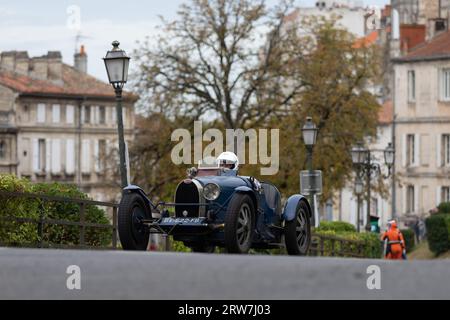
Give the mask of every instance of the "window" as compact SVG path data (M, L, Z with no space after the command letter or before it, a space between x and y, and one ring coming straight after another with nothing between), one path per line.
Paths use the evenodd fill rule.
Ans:
M55 104L55 105L52 106L52 122L55 123L59 123L60 121L60 105Z
M95 157L96 161L95 165L95 169L97 173L100 173L105 170L106 164L106 156L107 158L106 149L106 140L98 140L96 145L95 148Z
M73 175L75 171L75 150L74 139L67 139L66 142L66 153L65 170L67 175Z
M442 160L444 165L446 166L450 166L450 134L443 134L442 137Z
M441 189L441 199L440 197L441 202L450 202L450 187L448 186L442 186Z
M101 124L105 124L106 118L106 110L105 106L100 106L99 109L99 123Z
M407 166L410 166L414 164L415 162L415 135L413 134L408 134L406 140L406 161Z
M0 141L0 159L3 159L6 155L6 143L4 141Z
M410 102L414 102L416 98L416 89L415 91L416 84L415 75L415 71L411 70L409 71L408 72L408 101Z
M45 171L46 165L46 143L45 139L39 139L38 142L38 170L41 171Z
M83 140L82 141L82 152L81 157L82 161L81 165L82 173L85 174L89 174L90 172L90 159L91 155L90 148L90 141L91 140L85 139Z
M441 72L440 89L441 87L441 100L444 101L450 101L450 69L443 69Z
M89 106L83 106L82 111L82 123L87 124L89 124L91 120L91 107Z
M411 213L415 212L415 193L414 186L410 185L411 186L407 186L406 197L406 213Z
M74 106L72 105L67 105L66 108L66 123L69 124L73 124L74 122Z
M40 123L44 123L46 119L46 105L44 104L38 104L37 107L37 122Z

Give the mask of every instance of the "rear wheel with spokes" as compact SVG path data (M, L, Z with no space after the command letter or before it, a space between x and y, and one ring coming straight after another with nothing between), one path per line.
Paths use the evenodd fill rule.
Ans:
M308 252L311 240L311 233L310 218L309 209L305 201L300 201L297 207L295 219L292 220L286 223L285 228L285 242L287 251L289 255L304 255Z

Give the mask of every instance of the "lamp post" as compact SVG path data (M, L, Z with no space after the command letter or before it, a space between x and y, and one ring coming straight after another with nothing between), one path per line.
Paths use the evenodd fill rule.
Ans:
M360 198L363 192L363 183L359 176L358 178L357 176L355 183L355 193L357 196L357 231L360 232L360 226L361 222L360 213Z
M371 230L370 218L371 186L371 176L381 172L380 165L377 163L372 162L372 155L371 155L374 150L370 150L366 148L361 144L359 144L352 148L351 152L352 162L358 168L357 175L357 179L361 179L366 174L367 194L367 219L365 227L367 231ZM394 155L395 153L391 143L389 143L387 148L383 150L385 163L388 168L388 175L382 177L386 179L391 175L391 170L394 160Z
M308 169L310 174L309 176L312 180L312 173L313 169L312 162L313 148L316 143L317 133L318 130L316 126L313 122L311 117L307 117L305 123L302 128L303 140L307 150L307 171ZM315 216L314 197L314 192L311 192L310 196L310 200L312 211L312 215Z
M119 48L120 43L118 41L114 41L112 50L108 51L104 59L103 57L109 81L115 90L116 102L116 106L118 130L119 150L121 185L122 188L126 187L129 182L127 176L127 172L125 160L125 145L122 112L122 90L124 85L127 81L128 75L129 61L130 59L123 50Z

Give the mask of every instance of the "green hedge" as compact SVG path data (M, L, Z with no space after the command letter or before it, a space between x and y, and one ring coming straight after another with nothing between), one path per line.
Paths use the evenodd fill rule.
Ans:
M430 250L437 255L438 255L447 251L450 249L450 241L449 237L450 233L450 215L444 214L437 215L433 215L426 219L425 222L427 230L427 237Z
M450 202L444 202L439 204L438 209L439 214L450 214Z
M315 229L317 230L315 231L334 231L338 233L343 232L356 232L356 230L355 226L349 223L341 221L321 221L319 227Z
M0 197L0 217L10 216L39 219L42 213L44 218L65 220L72 221L79 221L79 205L72 203L48 201L41 201L40 199L24 198L10 198ZM43 183L37 184L32 184L27 180L18 178L12 175L0 175L0 191L19 192L27 192L55 196L84 199L89 199L86 194L78 190L76 186L56 183L48 184ZM22 223L10 221L2 221L0 225L0 242L6 243L10 245L21 245L39 242L37 224L31 223ZM50 244L75 245L79 245L79 239L80 227L76 226L50 225L44 225L43 236L43 241ZM93 246L105 246L111 243L111 229L86 227L85 230L85 244ZM111 224L105 214L104 210L92 205L87 205L85 211L85 218L86 222L102 224Z
M382 247L379 238L378 234L368 232L370 233L344 232L338 232L331 230L320 230L316 229L315 234L320 235L337 237L346 240L354 240L363 242L362 255L365 258L381 258L382 254ZM344 247L342 249L339 241L335 241L334 246L336 252L338 252L337 256L350 257L353 255L347 253L342 255L338 253L341 251L354 253L358 253L359 248L357 244L351 243L343 243ZM332 250L332 240L324 240L324 256L331 256Z
M409 252L414 248L415 244L415 234L413 230L409 229L403 229L401 230L400 230L403 235L405 241L406 251Z

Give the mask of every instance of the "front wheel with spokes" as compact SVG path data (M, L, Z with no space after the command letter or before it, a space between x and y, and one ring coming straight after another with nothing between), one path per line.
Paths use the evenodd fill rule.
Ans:
M225 246L229 253L247 253L251 246L254 230L255 222L255 211L253 202L249 195L237 193L232 198L225 217Z
M305 201L300 201L297 207L295 219L287 222L285 226L285 242L287 251L289 255L306 255L309 249L311 241L311 227L309 209Z

